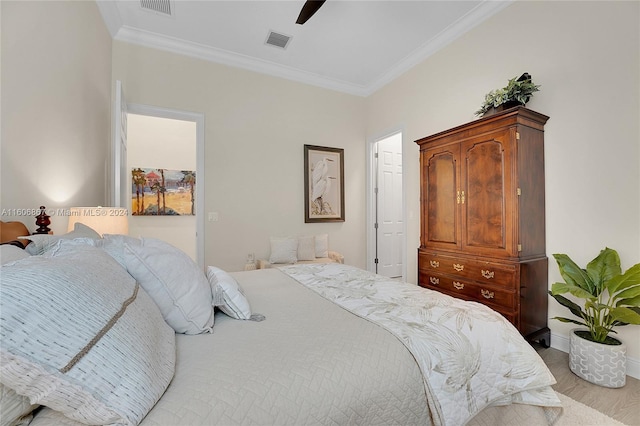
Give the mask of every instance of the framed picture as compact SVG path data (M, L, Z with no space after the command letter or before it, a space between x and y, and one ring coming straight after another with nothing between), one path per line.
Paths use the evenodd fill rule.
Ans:
M142 168L138 167L131 170L132 176L132 194L131 207L132 215L157 216L165 215L170 216L195 215L195 195L196 175L195 171Z
M344 203L344 149L308 145L304 145L304 175L305 219L305 223L322 222L345 222Z

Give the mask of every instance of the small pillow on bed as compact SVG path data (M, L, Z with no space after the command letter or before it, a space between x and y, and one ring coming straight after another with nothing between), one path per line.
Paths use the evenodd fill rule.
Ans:
M39 234L22 237L18 237L21 239L26 239L31 241L33 243L26 245L28 246L24 249L32 255L40 255L44 253L56 244L59 240L64 239L89 238L94 239L101 239L101 236L91 228L81 223L77 222L74 227L74 230L66 234L59 236L44 234Z
M316 256L315 251L315 236L303 236L298 238L297 260L307 261L311 261L315 260Z
M315 236L315 258L328 258L328 234L321 234Z
M271 249L271 253L269 262L273 264L288 264L297 262L298 240L297 238L289 237L284 237L280 238L276 237L270 237Z
M4 244L0 246L0 264L3 264L22 259L30 256L26 250L10 244Z
M207 278L210 284L212 293L214 295L214 304L218 306L224 313L231 317L236 319L247 320L251 318L251 309L249 303L244 294L242 289L235 279L223 270L214 266L209 266L207 270ZM221 293L221 300L215 300L218 299L215 295Z
M2 285L0 289L0 371L3 384L37 404L46 405L70 418L86 424L138 424L161 397L173 377L175 366L175 333L165 322L156 304L125 270L103 251L87 245L65 244L60 240L60 249L43 256L34 256L2 266Z
M167 323L178 333L190 334L211 333L214 323L214 310L212 304L212 296L209 284L203 272L198 266L187 254L170 244L163 241L151 238L140 238L140 244L128 242L124 242L125 253L124 258L127 270L140 284L157 304Z

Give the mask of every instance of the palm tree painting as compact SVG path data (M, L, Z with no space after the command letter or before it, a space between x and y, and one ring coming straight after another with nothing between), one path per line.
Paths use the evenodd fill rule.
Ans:
M138 167L132 169L132 215L159 216L166 215L171 216L195 214L195 171L174 170L162 168L144 168Z
M305 205L305 222L344 221L344 149L304 145L304 153Z

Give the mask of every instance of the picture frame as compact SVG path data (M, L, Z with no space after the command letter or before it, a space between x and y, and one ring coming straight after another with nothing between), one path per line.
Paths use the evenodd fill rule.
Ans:
M131 211L133 216L195 216L195 204L196 172L187 170L176 170L161 168L152 168L132 167L131 172Z
M304 183L305 223L324 222L345 222L344 178L344 149L309 145L304 145Z

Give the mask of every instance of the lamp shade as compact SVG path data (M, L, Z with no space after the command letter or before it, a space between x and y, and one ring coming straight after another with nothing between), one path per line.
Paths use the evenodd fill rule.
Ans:
M125 208L111 207L73 207L69 209L68 232L72 231L77 223L81 223L91 228L101 235L108 234L128 234L128 210Z

